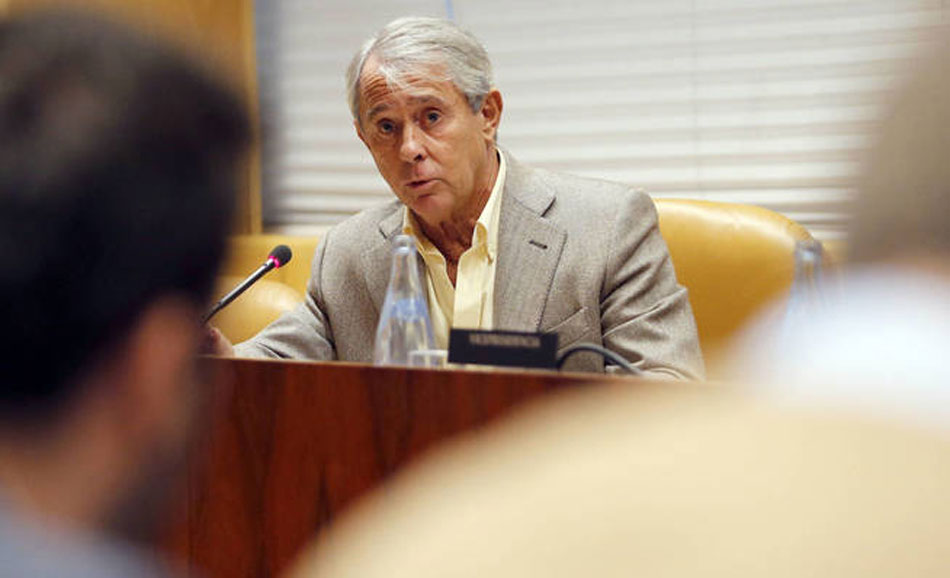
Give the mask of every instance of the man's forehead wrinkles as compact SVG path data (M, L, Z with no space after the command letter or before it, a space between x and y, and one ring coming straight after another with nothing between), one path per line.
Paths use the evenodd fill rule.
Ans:
M410 95L407 99L409 102L417 104L426 104L434 102L439 103L444 102L444 99L440 96L436 94L422 94L418 95Z
M378 62L372 58L361 73L361 88L363 107L367 111L366 118L370 119L393 108L405 105L417 106L434 103L446 106L457 100L458 89L439 69L423 74L402 75L398 82L393 83L381 69Z
M388 108L390 105L392 91L384 78L377 74L371 74L362 82L361 99L368 107L367 116L372 116Z
M371 104L375 101L383 101L370 107L367 113L367 118L372 118L389 110L394 107L394 101L402 100L405 104L414 105L445 104L446 100L444 97L436 93L410 94L399 95L398 93L390 93L384 92L378 95L368 88L365 100Z

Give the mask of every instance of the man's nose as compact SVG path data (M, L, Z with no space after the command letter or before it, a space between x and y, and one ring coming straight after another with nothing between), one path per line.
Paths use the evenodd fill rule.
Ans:
M417 126L412 123L407 123L403 130L402 139L400 149L400 157L405 162L416 162L423 159L425 155L425 151L422 140L423 136Z

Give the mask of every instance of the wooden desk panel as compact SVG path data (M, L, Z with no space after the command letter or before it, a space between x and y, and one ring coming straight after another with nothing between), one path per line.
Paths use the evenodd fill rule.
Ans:
M246 360L213 360L214 367L234 379L210 388L214 415L190 466L186 504L169 515L175 519L168 547L201 575L213 577L276 576L321 527L329 523L339 512L437 442L484 424L520 403L557 388L619 378L528 372L442 371L388 368L338 363L317 363Z

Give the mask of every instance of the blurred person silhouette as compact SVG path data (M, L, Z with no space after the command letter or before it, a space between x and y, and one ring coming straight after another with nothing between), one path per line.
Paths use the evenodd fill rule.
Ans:
M656 383L630 388L628 384L572 391L479 434L445 445L334 523L298 561L291 578L462 578L661 577L798 578L941 576L950 572L945 542L950 528L950 502L945 497L950 478L950 438L900 424L771 405L767 401L721 387Z
M950 147L950 45L944 44L928 59L924 59L891 105L875 144L871 149L853 206L848 238L849 262L835 285L801 316L775 325L773 316L750 329L733 356L733 375L755 384L756 389L790 403L852 408L898 419L910 419L945 428L950 422L950 365L946 361L947 345L950 341L950 163L945 156Z
M839 287L840 298L767 345L759 342L747 361L762 370L754 376L785 385L768 388L775 396L760 396L758 387L641 384L575 391L535 407L520 416L442 448L336 523L299 562L294 577L565 577L590 576L869 577L938 576L950 573L944 537L950 532L950 433L948 429L950 370L943 359L950 339L950 164L943 158L950 146L950 51L920 68L886 120L857 200L851 235L853 267Z
M98 18L72 12L37 14L0 20L0 376L0 576L153 576L166 570L128 544L152 530L169 483L180 472L197 404L198 352L205 336L199 317L206 306L233 212L236 166L250 135L241 103L217 79L174 53Z

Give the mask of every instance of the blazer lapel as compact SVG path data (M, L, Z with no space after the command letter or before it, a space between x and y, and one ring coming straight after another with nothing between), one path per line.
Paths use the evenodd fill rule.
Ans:
M503 150L508 165L500 221L494 295L494 327L501 330L535 330L539 328L544 307L552 287L553 280L566 238L566 232L544 219L543 215L555 200L553 192L532 176L531 171L518 164Z
M391 238L402 231L402 211L403 205L399 204L396 210L389 214L379 222L379 235L371 247L362 253L361 258L366 284L373 303L376 309L376 318L378 318L382 307L388 285L391 265L392 252Z

